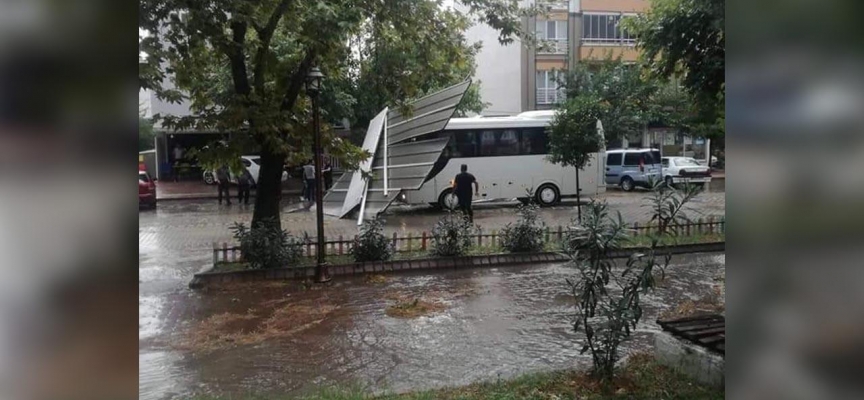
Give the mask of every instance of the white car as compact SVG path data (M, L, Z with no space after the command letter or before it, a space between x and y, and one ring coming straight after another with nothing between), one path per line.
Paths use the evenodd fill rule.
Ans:
M241 161L251 175L253 182L253 187L258 181L260 166L260 156L249 155L247 156L241 156ZM206 184L210 185L215 184L215 172L207 170L203 174L203 179ZM281 179L283 182L288 180L288 173L283 170ZM236 184L237 180L232 172L231 175L231 182Z
M711 172L710 168L701 164L691 157L662 157L661 162L663 171L664 181L668 186L685 183L703 185L711 182Z

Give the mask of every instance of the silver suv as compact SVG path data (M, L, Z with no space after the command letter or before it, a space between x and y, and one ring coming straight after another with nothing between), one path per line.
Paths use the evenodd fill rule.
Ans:
M606 165L605 180L607 185L619 185L623 191L630 191L637 187L650 188L656 182L662 179L661 152L657 149L615 149L606 151Z

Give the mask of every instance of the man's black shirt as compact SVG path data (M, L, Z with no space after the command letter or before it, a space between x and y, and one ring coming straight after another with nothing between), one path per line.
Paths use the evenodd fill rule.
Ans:
M455 180L455 186L456 186L454 191L457 197L461 199L471 199L473 192L472 185L477 179L471 174L467 172L463 172L456 175Z

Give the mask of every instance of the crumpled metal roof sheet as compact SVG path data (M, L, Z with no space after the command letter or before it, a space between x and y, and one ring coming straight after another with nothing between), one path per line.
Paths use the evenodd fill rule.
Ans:
M327 193L322 200L324 213L341 218L348 214L352 209L361 203L365 193L365 183L360 171L369 171L374 160L374 156L361 162L358 170L350 174L346 172ZM371 120L362 147L366 151L374 155L377 147L380 142L381 133L385 123L388 110L386 108Z
M450 119L469 86L470 79L463 82L427 96L410 103L412 111L411 116L404 116L395 109L388 114L388 127L387 134L389 138L388 144L392 145L426 134L442 130Z
M377 215L393 202L401 190L416 190L420 188L450 139L445 138L417 141L411 141L418 137L444 129L452 116L470 84L470 79L419 99L408 104L414 112L409 116L403 116L400 111L386 109L372 120L364 144L364 149L373 153L373 157L361 164L360 170L344 174L324 198L324 212L329 215L344 217L362 201L366 201L364 217ZM377 125L379 118L386 113L387 117L386 122L388 188L387 197L383 194L384 184L383 176L384 162L383 141L378 138L381 128ZM367 186L361 170L370 173Z

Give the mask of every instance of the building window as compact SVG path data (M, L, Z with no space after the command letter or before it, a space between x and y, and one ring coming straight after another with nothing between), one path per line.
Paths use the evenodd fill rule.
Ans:
M586 44L618 44L631 45L635 44L635 38L620 26L623 15L619 14L587 14L583 16L583 29L582 42Z
M536 72L536 87L537 89L536 104L554 104L563 100L564 96L564 92L563 88L559 88L559 84L558 79L559 75L559 71L555 70L544 70Z
M540 52L544 53L561 54L567 53L568 47L568 42L567 21L555 21L537 20L536 29L537 38L545 44L547 48L541 48Z

